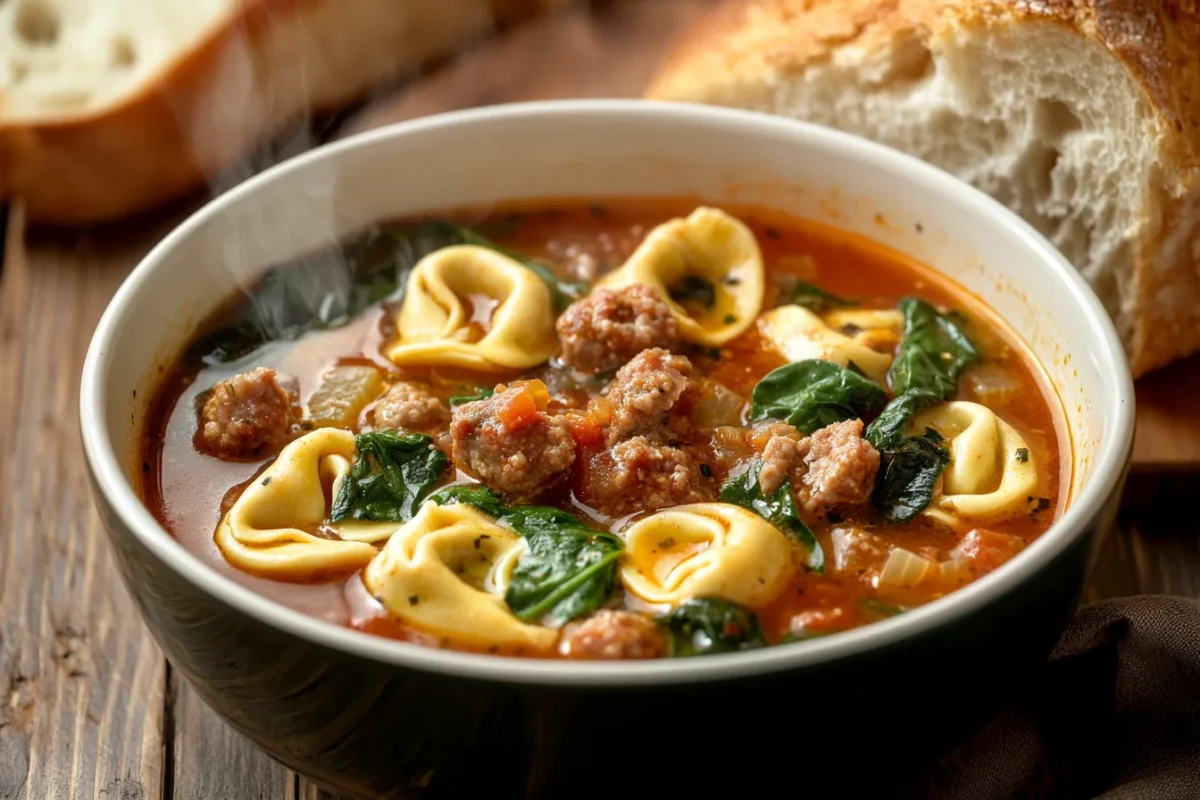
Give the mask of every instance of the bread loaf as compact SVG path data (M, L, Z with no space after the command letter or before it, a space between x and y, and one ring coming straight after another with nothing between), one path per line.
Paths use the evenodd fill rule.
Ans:
M303 116L348 102L385 80L450 52L494 25L522 17L561 0L0 0L0 200L20 196L28 219L36 222L73 223L107 221L150 209L202 185L207 177L228 166L246 149Z
M726 2L680 40L647 91L647 97L723 105L767 112L837 127L909 152L976 185L1012 208L1048 237L1087 278L1114 319L1137 375L1200 348L1200 9L1190 0L761 0Z

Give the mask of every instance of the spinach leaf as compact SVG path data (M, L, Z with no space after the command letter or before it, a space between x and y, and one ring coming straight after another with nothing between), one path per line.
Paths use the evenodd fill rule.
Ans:
M920 390L913 390L892 400L867 428L864 435L873 446L882 451L895 446L905 437L905 431L912 417L920 411L941 401L942 397L931 392Z
M905 432L915 413L955 395L961 373L979 358L978 351L950 317L939 313L926 301L912 297L901 300L899 306L905 318L905 334L888 375L889 385L897 395L866 430L866 437L881 453L881 462L873 497L874 504L887 519L900 522L909 521L928 506L932 499L934 484L949 462L949 453L941 436L929 428L920 436L907 437Z
M590 612L601 606L612 594L617 583L616 569L624 544L613 534L590 529L575 517L557 509L542 507L520 507L510 510L502 519L526 540L529 549L519 560L512 574L505 600L518 618L524 620L542 620L545 624L556 627Z
M617 563L623 548L622 540L612 534L593 530L571 514L551 507L507 506L496 493L483 486L460 486L444 487L430 497L437 503L460 502L467 503L494 517L526 540L528 551L521 556L512 574L505 600L516 616L523 620L540 620L548 625L558 626L591 612L605 603L615 590Z
M669 289L669 295L675 302L685 306L692 305L704 310L712 309L716 300L716 286L710 281L700 276L688 274L680 283L673 286Z
M444 222L432 223L439 234L451 240L455 244L464 244L485 247L514 259L539 276L550 290L556 308L561 312L574 301L586 295L591 287L585 282L573 282L560 279L546 266L500 246L473 230Z
M434 447L432 437L420 434L400 434L389 430L358 434L355 438L358 456L343 480L330 512L330 522L347 520L405 522L412 518L423 499L448 466L448 460L444 453Z
M843 308L858 305L857 301L847 300L825 291L810 283L798 282L788 295L788 302L805 308L817 314L836 308Z
M911 391L925 391L946 399L956 392L958 379L966 367L980 359L977 350L955 323L946 315L941 314L927 302L918 298L909 297L900 301L899 308L905 317L905 331L895 359L888 372L888 383L894 394L902 395Z
M501 517L505 512L506 507L499 495L489 488L481 484L456 484L443 487L430 495L429 499L440 505L462 503L470 505L490 516L497 518Z
M398 297L413 266L425 255L451 243L427 225L402 230L375 227L341 249L323 251L301 259L296 263L270 268L248 292L245 299L219 320L211 333L198 339L190 350L190 356L212 366L242 358L269 342L294 340L310 331L342 327L376 302Z
M874 598L863 598L858 604L861 611L867 617L869 621L874 622L904 613L906 609L902 607L885 603Z
M734 603L718 598L695 598L687 601L655 619L667 634L670 657L682 657L738 651L763 647L766 643L756 616L750 611Z
M750 417L754 421L770 418L780 419L793 425L806 435L833 423L878 413L886 404L886 396L882 388L864 377L829 361L810 359L785 365L774 370L760 380L753 390Z
M477 387L473 394L468 394L451 396L448 401L450 406L453 408L466 403L471 402L488 399L494 395L494 389L486 387Z
M806 547L810 551L806 563L809 569L820 574L824 574L824 556L822 547L813 534L800 517L791 492L790 480L785 480L781 486L769 497L762 494L759 482L759 476L763 463L760 459L754 459L745 472L726 481L720 492L721 500L753 511L777 528Z
M897 522L908 522L927 507L932 499L935 483L949 462L950 455L942 437L936 431L927 428L924 435L904 438L881 452L881 464L872 498L875 506L887 519Z

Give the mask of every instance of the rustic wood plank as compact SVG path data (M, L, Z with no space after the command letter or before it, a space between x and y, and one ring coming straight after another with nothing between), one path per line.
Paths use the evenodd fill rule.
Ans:
M332 800L313 784L269 760L221 722L186 685L173 679L116 582L79 467L74 403L80 365L93 324L122 276L165 228L142 221L133 232L94 238L58 233L23 246L20 235L11 235L0 283L0 386L21 388L0 393L0 485L14 487L13 501L0 505L0 737L0 798L251 798ZM657 64L666 42L713 4L713 0L602 3L522 26L351 118L343 134L434 112L492 103L551 98L636 96ZM1200 539L1184 525L1144 515L1126 520L1128 529L1110 536L1087 600L1165 590L1200 597ZM1191 423L1187 401L1200 387L1200 358L1144 379L1139 385L1139 438L1135 465L1155 468L1200 465L1200 427Z
M0 419L4 419L0 484L6 488L6 501L0 504L0 741L0 798L33 800L94 797L161 798L162 785L161 728L165 674L164 663L119 582L98 518L93 510L81 457L77 421L77 387L84 354L95 323L137 251L112 260L98 256L84 236L59 244L23 241L19 211L10 221L0 297Z
M271 759L225 725L185 682L177 680L173 671L169 687L175 693L174 710L173 777L171 785L173 800L209 800L213 798L229 798L233 800L293 800L297 791L297 776Z
M350 119L343 128L343 133L353 133L424 115L491 104L551 99L636 97L641 94L672 39L714 5L717 0L627 0L623 2L593 3L590 8L578 6L519 27L506 36L490 41L392 97L376 103Z
M1134 469L1145 471L1157 471L1200 468L1200 422L1196 414L1200 392L1200 354L1171 365L1141 378L1137 383L1137 429L1133 459Z

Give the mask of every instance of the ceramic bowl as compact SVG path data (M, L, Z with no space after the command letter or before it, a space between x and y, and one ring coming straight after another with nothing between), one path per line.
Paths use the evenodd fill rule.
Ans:
M1085 282L1039 234L992 199L932 167L886 148L829 129L726 109L633 101L570 101L500 106L421 119L350 138L283 163L207 204L155 247L119 290L95 332L81 380L81 426L95 492L126 585L171 664L227 722L280 762L349 797L460 796L482 790L495 797L577 797L660 788L713 790L723 782L746 791L757 780L788 780L801 789L842 762L860 789L875 779L895 785L920 748L935 748L996 710L1043 661L1076 605L1102 535L1112 523L1129 458L1133 427L1133 390L1126 359L1108 316ZM518 660L427 649L344 629L276 604L211 571L165 532L139 500L139 441L149 396L200 320L265 269L382 218L510 199L693 194L699 200L768 206L857 232L930 264L980 297L1008 321L1042 361L1063 403L1073 449L1069 508L1050 530L1005 566L943 599L866 628L786 646L720 656L632 663L567 663Z

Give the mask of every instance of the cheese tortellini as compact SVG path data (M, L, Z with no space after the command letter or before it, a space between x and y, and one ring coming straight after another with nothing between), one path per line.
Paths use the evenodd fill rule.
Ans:
M558 633L551 629L520 622L503 599L516 563L527 548L523 539L465 503L442 505L427 500L417 515L392 536L385 548L363 571L364 584L392 615L420 630L476 646L521 646L543 649L554 646Z
M399 527L398 523L349 521L327 525L330 498L335 496L357 453L354 434L340 429L321 427L286 446L274 462L247 487L220 522L214 539L227 560L241 570L279 580L302 581L324 574L355 570L367 564L379 552L374 544L387 539Z
M814 359L829 361L846 368L853 362L866 376L879 383L883 383L893 359L892 355L874 350L867 346L868 336L873 329L866 329L853 337L847 336L832 327L810 310L796 305L785 305L766 312L759 318L759 330L785 358L792 362ZM890 323L889 317L881 316L871 321ZM864 317L859 317L861 323L869 320ZM847 324L848 319L838 325ZM875 315L884 312L870 312Z
M401 366L418 365L449 366L480 370L527 369L545 362L556 350L555 314L549 288L535 273L508 256L478 245L458 245L440 249L423 258L411 272L397 319L397 340L385 349L386 357Z
M687 217L674 219L654 228L624 264L600 281L599 285L614 288L634 284L644 284L660 295L675 316L683 339L707 346L721 346L750 328L761 309L764 291L764 270L761 252L752 231L737 219L717 209L700 207ZM699 278L713 286L713 303L694 317L671 297L672 288L680 285L689 277Z
M934 406L915 416L910 424L909 435L917 435L931 427L949 441L951 461L942 475L940 495L936 493L929 511L936 518L942 518L938 511L975 521L994 522L1029 512L1029 500L1037 486L1037 472L1027 444L1016 430L983 405L960 400Z
M730 504L703 503L676 507L659 512L636 523L623 533L627 548L620 571L625 590L648 604L672 607L695 597L718 597L752 608L765 606L783 590L794 571L790 545L784 534L753 512Z

